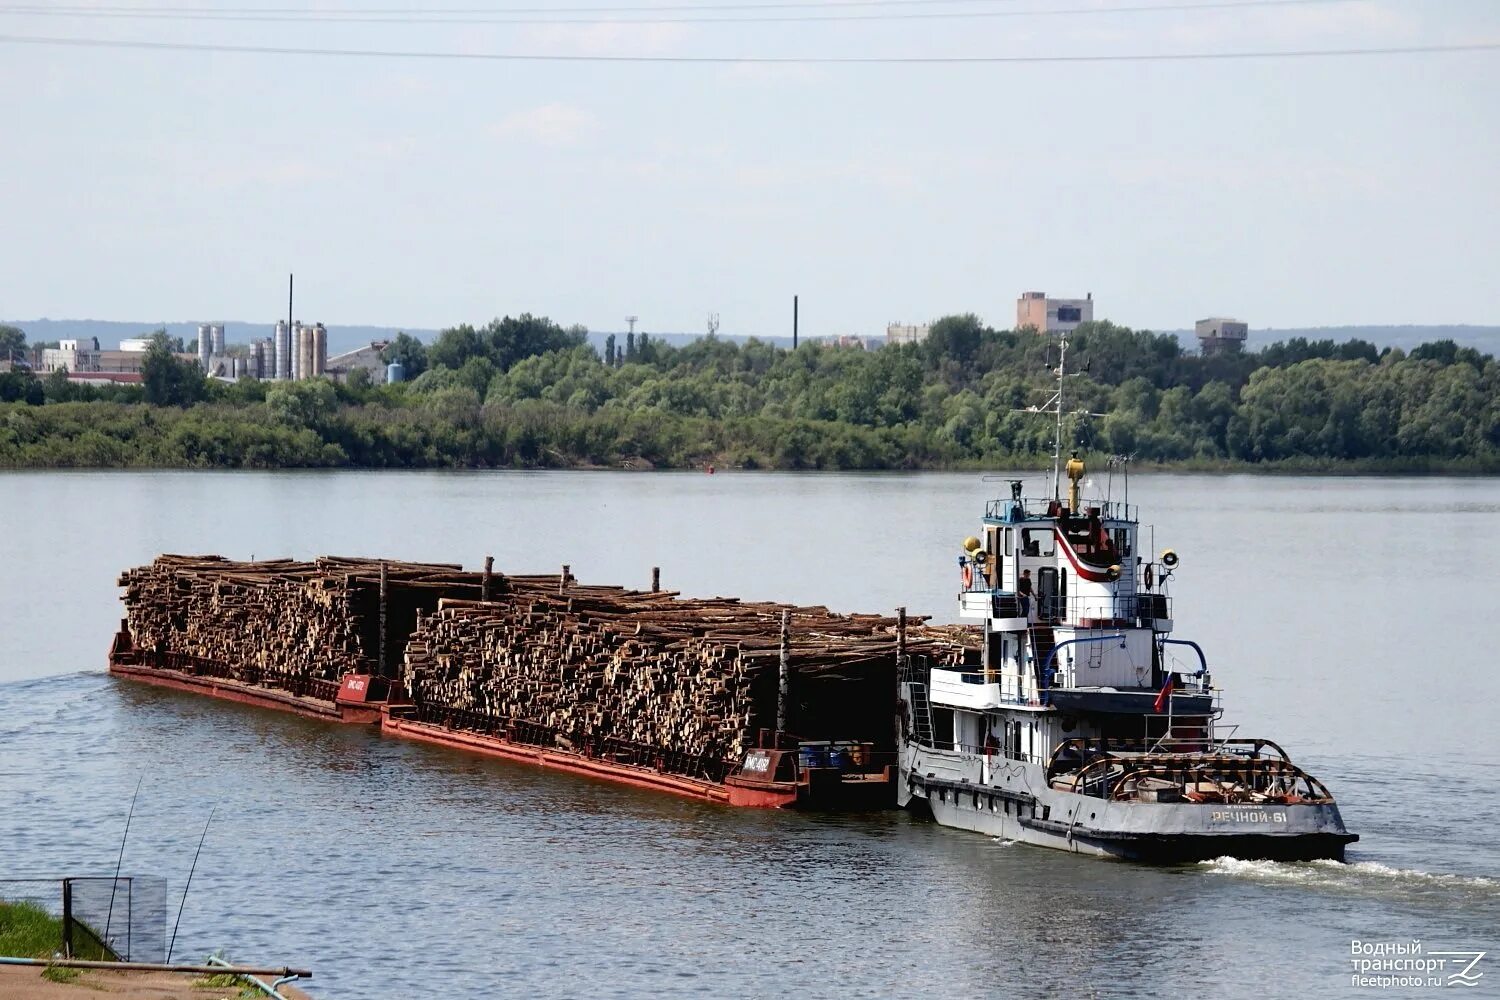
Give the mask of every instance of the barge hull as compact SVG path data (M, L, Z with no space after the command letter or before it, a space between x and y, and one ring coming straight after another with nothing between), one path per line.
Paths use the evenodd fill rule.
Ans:
M374 724L380 721L380 707L366 704L354 705L295 695L289 692L248 684L226 678L199 675L170 669L138 666L116 662L111 658L109 674L151 685L294 714L323 721L347 724Z
M499 758L697 800L753 808L788 808L809 805L808 787L794 782L721 782L590 756L578 752L517 742L499 736L445 727L404 717L407 706L371 698L370 678L357 675L346 676L333 701L229 678L224 663L199 664L193 669L146 665L147 656L131 647L127 632L118 634L107 658L110 675L154 686L340 724L378 725L383 735ZM847 794L815 796L828 799L827 806L848 806L848 799L870 808L868 795Z
M497 736L451 729L402 718L387 707L380 716L381 734L567 772L647 789L712 802L728 803L732 800L727 786L709 780L671 774L642 767L586 757L577 753L512 742Z

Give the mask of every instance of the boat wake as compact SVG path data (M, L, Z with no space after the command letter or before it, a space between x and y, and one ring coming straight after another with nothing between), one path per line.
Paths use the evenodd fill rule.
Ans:
M1500 878L1444 873L1398 868L1374 861L1358 861L1347 863L1331 860L1303 862L1282 862L1221 857L1198 863L1208 874L1238 877L1269 883L1282 883L1355 892L1383 893L1393 891L1410 893L1415 895L1460 893L1500 902Z
M0 738L10 738L26 734L33 735L54 732L53 724L76 708L97 703L97 691L106 675L95 671L80 671L74 673L16 680L0 683L0 698L15 699L16 710L0 716Z

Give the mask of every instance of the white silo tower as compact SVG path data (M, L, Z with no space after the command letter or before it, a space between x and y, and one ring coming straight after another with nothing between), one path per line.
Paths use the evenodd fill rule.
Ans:
M210 360L212 353L212 327L206 324L198 326L198 355L200 366L205 373L209 372Z
M328 354L326 327L320 321L312 327L311 375L320 376L325 374Z
M290 331L287 322L278 320L275 329L273 366L271 377L278 380L290 379L291 350L290 337Z

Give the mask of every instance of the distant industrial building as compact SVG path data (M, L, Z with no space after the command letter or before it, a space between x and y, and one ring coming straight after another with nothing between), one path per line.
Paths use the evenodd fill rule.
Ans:
M930 331L930 324L913 325L898 323L891 323L887 325L886 340L886 345L896 345L910 343L919 343L926 340Z
M853 349L869 349L865 339L857 335L845 334L843 335L832 335L821 338L821 342L827 347Z
M1216 317L1196 321L1195 330L1200 347L1200 355L1207 356L1224 353L1239 353L1243 348L1248 336L1248 323L1230 318Z
M58 348L46 348L42 350L41 367L43 371L48 372L64 369L70 372L97 371L101 352L98 338L60 339Z
M225 339L225 330L223 324L200 324L198 328L197 349L197 358L201 369L207 374L233 375L233 360L227 354Z
M264 338L253 341L250 346L247 358L247 376L258 380L271 379L274 375L274 338Z
M324 374L327 366L327 330L322 323L307 325L295 320L291 328L289 348L290 378L294 380L302 380L314 378ZM278 323L278 337L280 331Z
M351 373L359 368L369 372L372 383L382 383L387 381L388 367L381 356L389 345L389 341L375 341L366 346L326 359L326 374L338 382L346 381Z
M97 338L61 339L57 348L46 348L41 351L39 370L46 373L62 370L79 375L90 374L111 375L140 373L147 351L134 347L139 340L121 342L121 350L100 350ZM194 360L198 355L186 353L175 355L180 360ZM151 342L148 338L145 342L148 348ZM105 381L120 381L118 378Z
M1090 293L1083 299L1048 298L1043 291L1027 291L1018 300L1016 330L1030 328L1042 333L1067 332L1074 330L1082 323L1091 322L1094 318L1094 304Z

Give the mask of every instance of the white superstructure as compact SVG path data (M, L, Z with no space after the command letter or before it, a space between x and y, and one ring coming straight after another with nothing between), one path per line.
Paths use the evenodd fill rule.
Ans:
M898 802L927 805L939 823L1072 851L1141 859L1176 860L1219 856L1298 858L1339 857L1355 836L1345 830L1332 795L1267 739L1239 739L1219 728L1220 704L1201 648L1176 637L1168 587L1179 561L1170 549L1155 557L1144 550L1137 510L1125 500L1082 498L1085 465L1076 455L1064 465L1058 448L1050 498L1026 499L1021 481L1012 482L1010 496L988 502L979 535L966 538L959 561L958 613L981 626L979 646L955 663L906 658L899 685ZM1063 339L1057 391L1042 412L1053 414L1061 441L1067 339Z

